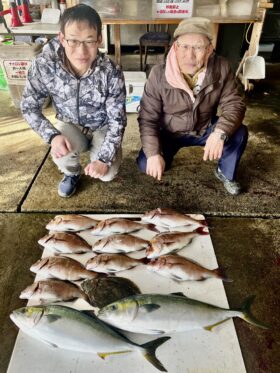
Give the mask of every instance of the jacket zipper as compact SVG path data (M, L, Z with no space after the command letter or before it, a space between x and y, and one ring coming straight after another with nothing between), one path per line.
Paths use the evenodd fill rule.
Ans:
M77 113L78 121L78 125L80 125L80 120L79 105L79 95L80 91L79 93L80 87L80 79L77 79L77 98L76 102L77 106Z

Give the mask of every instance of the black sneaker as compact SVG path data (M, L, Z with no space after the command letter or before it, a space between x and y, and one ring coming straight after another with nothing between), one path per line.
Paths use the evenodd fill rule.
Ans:
M64 177L60 183L59 184L58 189L58 193L60 197L70 197L75 193L77 184L79 180L80 176L81 175L64 175Z
M229 193L236 196L240 194L241 190L241 185L236 181L227 179L219 169L220 168L216 168L214 171L215 176L221 181L222 181L225 188L228 192Z

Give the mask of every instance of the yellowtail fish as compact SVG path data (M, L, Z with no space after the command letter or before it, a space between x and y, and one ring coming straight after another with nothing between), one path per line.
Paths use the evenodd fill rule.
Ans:
M91 233L94 235L109 235L117 233L128 233L135 232L140 230L145 229L156 231L158 232L155 228L153 224L141 224L141 223L126 219L122 218L111 218L100 222L95 227L91 229Z
M200 265L181 256L177 255L163 255L154 260L149 262L146 268L151 271L168 278L170 278L176 281L184 281L193 280L197 281L204 280L210 278L215 278L220 279L227 282L231 282L231 280L227 279L222 273L220 269L210 270Z
M209 330L231 318L238 317L253 325L263 328L267 328L267 326L260 322L251 314L250 307L254 297L248 298L239 309L227 309L188 298L182 294L180 295L170 294L166 295L160 294L140 294L125 298L110 304L102 308L98 313L98 317L107 323L120 329L136 333L153 334L175 333L198 329L204 329Z
M151 223L157 226L161 226L161 227L170 229L187 226L192 225L207 226L206 220L197 220L187 215L180 213L175 210L167 208L158 208L149 212L145 213L141 219L142 220L147 223Z
M26 334L50 346L72 351L76 351L86 353L96 353L103 359L107 356L138 351L156 368L161 371L167 371L155 355L156 349L171 337L162 337L144 344L140 345L131 341L120 333L114 330L93 315L91 316L75 309L57 305L49 306L35 306L21 308L13 311L10 316L11 320Z
M191 242L194 237L201 235L208 235L209 233L204 231L202 227L200 227L195 230L191 232L166 232L160 233L153 237L150 241L150 247L147 248L146 253L147 258L151 259L159 256L177 252L185 247Z
M51 231L61 231L59 232L66 231L77 232L90 229L95 226L99 221L82 215L78 215L72 214L70 215L58 215L47 224L46 228Z
M55 278L63 280L73 281L77 281L83 279L89 279L94 278L98 276L98 274L94 272L86 270L79 262L71 258L59 256L57 257L46 257L39 260L31 266L30 270L35 273L39 274L47 278Z
M103 238L95 242L92 247L92 251L99 253L127 253L144 249L148 247L150 243L148 241L138 237L127 234L115 234L110 236Z
M76 253L83 253L91 251L91 246L84 239L73 233L61 232L57 232L55 233L51 233L39 239L38 243L44 247L58 254Z
M87 270L92 270L96 272L107 273L114 273L130 269L139 265L147 263L147 258L139 259L135 259L122 254L109 254L100 254L88 260L85 266Z
M29 299L33 301L39 302L39 304L49 303L53 302L66 301L72 300L77 298L81 298L87 300L86 294L82 291L75 285L71 283L65 281L57 280L43 280L39 281L36 281L21 292L20 297L22 299Z

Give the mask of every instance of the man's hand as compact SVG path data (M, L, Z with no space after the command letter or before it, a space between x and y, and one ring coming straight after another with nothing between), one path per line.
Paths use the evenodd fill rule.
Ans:
M62 135L58 135L54 137L51 142L51 152L55 158L60 158L68 154L72 150L71 145L67 138L64 136Z
M221 132L217 132L213 131L209 136L206 142L204 149L204 154L203 159L204 161L209 160L211 161L220 159L222 155L224 144L224 140L220 139Z
M106 175L107 171L108 173L109 166L101 161L97 160L88 164L84 169L85 175L87 175L94 178L101 178Z
M160 155L156 155L149 157L147 160L146 174L153 177L158 180L160 181L162 177L165 167L165 163L164 158Z

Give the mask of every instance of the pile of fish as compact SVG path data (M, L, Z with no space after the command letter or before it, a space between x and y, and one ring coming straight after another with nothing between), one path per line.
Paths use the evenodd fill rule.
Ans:
M266 327L254 318L250 311L251 298L246 301L240 309L235 310L225 309L188 298L183 294L141 294L141 284L137 285L129 279L119 276L119 272L127 271L139 266L150 273L155 273L177 282L190 281L198 281L214 278L225 281L231 281L218 269L208 269L179 253L183 248L187 251L192 240L209 234L206 221L196 219L171 209L158 208L143 215L140 221L121 218L112 218L99 221L83 215L58 215L45 226L50 232L37 241L49 254L32 265L30 270L38 275L36 281L21 292L20 298L32 301L34 305L15 310L10 317L18 327L28 334L44 342L65 349L87 352L95 352L103 358L107 355L138 351L159 370L167 371L155 355L156 349L171 337L162 337L142 345L132 342L114 328L135 333L154 334L174 333L203 328L209 330L232 317L239 317L250 323L260 327ZM53 303L72 301L76 299L82 299L97 309L95 314L87 315L73 308ZM143 230L149 231L153 238L144 239L134 235ZM85 232L90 239L83 239Z

